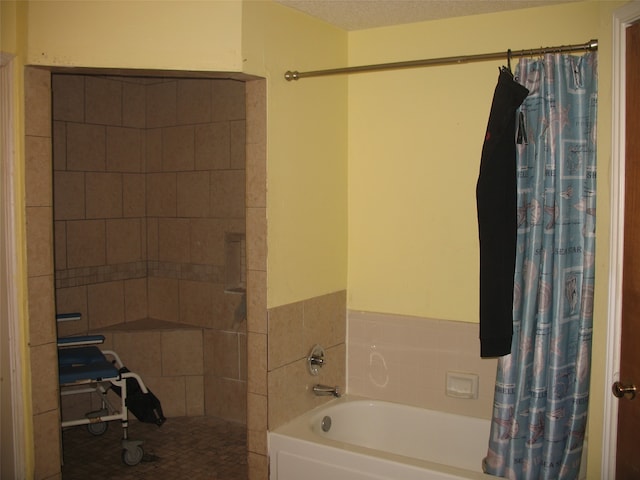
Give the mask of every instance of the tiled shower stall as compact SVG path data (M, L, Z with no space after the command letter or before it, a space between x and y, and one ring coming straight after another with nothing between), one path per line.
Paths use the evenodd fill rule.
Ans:
M140 72L101 71L67 70L27 67L25 71L25 194L29 324L28 329L35 478L59 478L61 454L59 397L56 370L56 312L76 310L84 315L80 322L60 324L60 334L102 331L111 347L117 348L130 367L139 371L162 400L167 415L219 415L247 422L249 478L266 478L267 374L265 357L267 342L266 269L266 93L264 80L237 74L190 75L180 71L181 78L135 78ZM219 189L203 202L204 177ZM204 255L214 242L223 247L214 260ZM56 201L67 199L69 203L54 208L54 177L63 182L55 188ZM184 244L186 224L190 236L208 244ZM191 131L194 143L176 137L179 130ZM244 184L221 182L242 173ZM201 180L186 189L184 181L190 176ZM244 213L239 212L240 206L228 202L244 198ZM102 201L96 194L100 189L112 196ZM148 207L153 194L163 203ZM237 163L244 152L244 173ZM241 103L230 106L228 94ZM229 261L228 276L220 270ZM242 294L242 283L246 281L246 301ZM235 118L216 117L224 111ZM172 87L175 95L162 98ZM228 144L217 143L220 138L228 138ZM244 147L236 142L244 134ZM152 111L152 98L159 100ZM59 102L68 95L66 106ZM232 212L225 219L220 212ZM203 157L211 161L203 166Z
M59 323L59 334L97 332L107 334L107 346L117 351L130 369L139 373L161 400L166 416L212 415L245 423L246 417L245 115L245 82L226 79L179 79L53 74L52 81L54 227L56 303L58 312L81 312L82 321Z

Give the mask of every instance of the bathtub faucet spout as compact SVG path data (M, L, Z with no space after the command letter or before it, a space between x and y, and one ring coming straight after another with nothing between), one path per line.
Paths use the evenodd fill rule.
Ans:
M316 396L328 396L341 397L341 392L339 386L332 387L325 385L319 384L313 385L313 391Z

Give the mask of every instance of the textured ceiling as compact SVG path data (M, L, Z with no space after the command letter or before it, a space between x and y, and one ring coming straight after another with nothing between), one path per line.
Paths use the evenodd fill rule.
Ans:
M461 16L471 15L562 3L566 3L578 0L275 0L284 5L290 7L327 22L347 31L394 25Z

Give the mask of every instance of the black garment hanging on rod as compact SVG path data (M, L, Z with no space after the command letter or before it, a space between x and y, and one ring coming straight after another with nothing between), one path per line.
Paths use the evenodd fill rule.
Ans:
M510 354L513 330L513 295L516 252L517 226L516 137L516 112L529 93L526 88L514 80L512 73L503 66L500 71L497 85L495 89L482 151L480 171L476 189L478 222L480 246L480 333L481 357L496 357Z
M508 56L508 52L498 52L494 53L447 57L380 64L349 67L302 72L288 70L284 75L285 79L289 81L309 77L366 72L419 67L445 65L459 64L482 61L504 59ZM533 49L513 51L509 50L511 57L521 57L541 55L549 53L563 53L577 51L590 51L597 50L598 46L598 40L592 40L583 44L549 47Z

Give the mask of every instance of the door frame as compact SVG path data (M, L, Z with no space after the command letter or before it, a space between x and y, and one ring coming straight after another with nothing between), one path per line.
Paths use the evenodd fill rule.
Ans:
M621 335L622 288L624 227L625 167L626 111L625 103L626 93L626 28L640 19L640 2L632 2L616 10L613 15L612 84L612 153L611 176L611 241L609 279L609 294L605 383L606 389L619 379ZM603 480L615 478L616 465L618 401L612 394L605 394L602 451L602 467L601 476Z
M9 378L6 384L8 391L3 396L0 402L8 400L12 416L11 431L7 436L12 438L13 449L11 453L12 463L8 468L17 476L24 476L26 467L23 449L25 442L25 413L23 389L23 370L20 353L23 339L21 334L18 301L18 291L14 280L19 277L16 259L15 184L15 169L16 157L14 141L14 68L13 64L14 56L0 51L0 138L2 138L2 165L0 165L0 196L2 212L0 248L4 249L3 271L0 272L3 276L2 283L5 289L4 305L0 305L0 321L6 321L6 338L0 335L2 342L0 348L7 348Z

